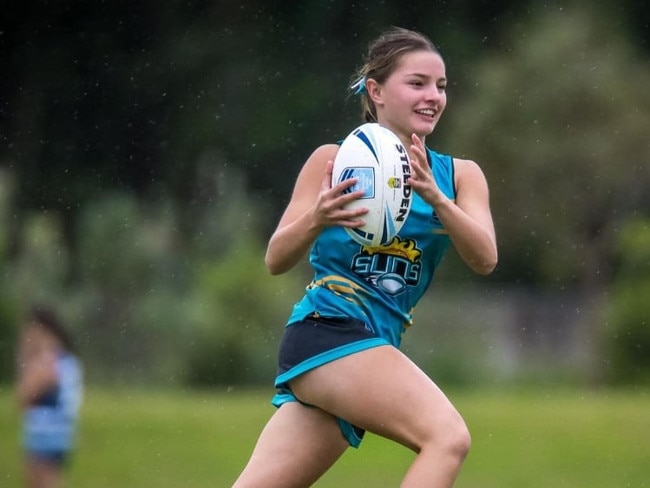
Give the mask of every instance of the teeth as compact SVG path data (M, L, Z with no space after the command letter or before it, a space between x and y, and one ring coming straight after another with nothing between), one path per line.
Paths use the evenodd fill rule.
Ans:
M435 115L435 111L430 109L427 109L423 110L418 110L415 112L432 117Z

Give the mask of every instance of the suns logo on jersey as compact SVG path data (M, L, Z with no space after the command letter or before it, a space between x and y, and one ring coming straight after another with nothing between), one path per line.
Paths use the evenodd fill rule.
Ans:
M360 252L354 256L352 264L352 271L366 281L380 288L390 295L396 295L405 291L407 286L417 284L420 278L421 272L420 258L422 251L417 248L416 242L412 239L401 240L397 235L389 244L378 246L362 246Z

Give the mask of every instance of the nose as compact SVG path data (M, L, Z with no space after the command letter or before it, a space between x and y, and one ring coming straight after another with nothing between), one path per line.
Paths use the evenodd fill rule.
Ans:
M444 88L439 87L434 84L426 89L426 102L435 106L441 111L446 105L446 92Z
M427 100L436 101L440 101L446 97L446 93L444 89L442 89L434 84L433 84L428 87L426 92L426 96Z

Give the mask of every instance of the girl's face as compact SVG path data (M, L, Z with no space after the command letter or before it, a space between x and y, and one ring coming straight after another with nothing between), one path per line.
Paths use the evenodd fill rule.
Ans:
M37 356L46 352L58 350L60 347L59 342L54 335L38 323L32 322L25 326L25 328L22 334L22 346L25 353L30 356Z
M439 54L428 51L415 51L403 55L397 67L382 85L374 83L369 87L369 93L375 104L377 111L378 122L395 132L408 148L411 144L411 136L414 132L422 139L433 131L446 105L446 74L444 62Z

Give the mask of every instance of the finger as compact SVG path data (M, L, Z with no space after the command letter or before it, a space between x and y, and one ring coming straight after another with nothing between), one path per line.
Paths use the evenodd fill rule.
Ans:
M326 165L323 183L322 186L322 191L326 191L332 189L335 194L339 194L343 192L347 189L352 187L358 182L358 178L349 178L339 182L335 182L332 180L333 168L333 161L329 160Z
M364 225L365 222L359 217L361 217L369 212L369 208L365 207L346 208L348 204L362 196L362 192L355 192L350 194L342 195L329 202L328 206L330 209L328 213L328 219L332 225L357 226Z
M340 223L341 226L349 228L356 228L361 227L365 225L365 221L363 220L348 220Z
M365 207L359 207L351 209L342 209L340 214L341 218L346 219L355 218L363 215L369 213L369 208ZM350 201L346 201L343 205L346 205Z
M417 178L422 176L427 173L428 165L422 162L427 160L425 156L417 154L415 146L411 146L412 151L410 160L411 168L412 173L411 176Z
M344 211L339 214L336 220L336 225L347 227L359 227L365 225L365 221L362 217L363 213L367 213L367 209L356 209L353 211Z
M412 137L412 142L411 149L413 153L415 153L420 159L422 156L426 156L425 149L424 145L422 141L417 135L413 134Z
M411 163L415 163L416 166L421 166L425 163L422 162L427 160L425 149L422 145L421 139L414 137L414 143L410 147L409 155Z
M412 134L411 138L412 142L411 146L417 153L421 155L425 154L425 147L422 139L415 134Z
M328 190L333 186L332 176L333 166L333 160L328 160L326 164L322 183L321 188L323 191Z
M346 192L346 189L354 185L345 186L347 185L340 184L333 188L333 192L336 192L333 201L333 207L342 209L348 204L356 200L363 198L366 194L365 190L361 189L348 189ZM348 179L346 181L342 183L347 183ZM363 213L367 213L365 210ZM349 209L345 209L349 211Z
M353 193L363 195L364 191L362 190L351 190L358 182L358 178L353 177L342 181L332 186L332 190L337 194L345 193L349 194Z

